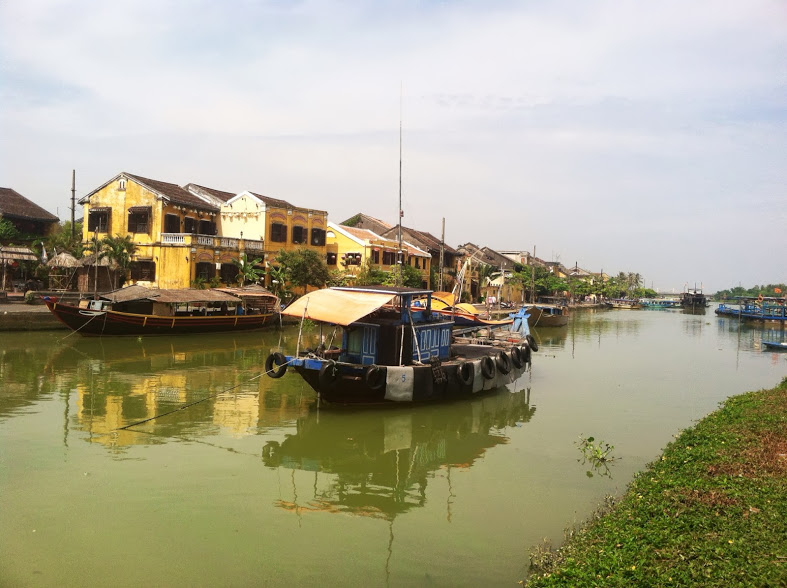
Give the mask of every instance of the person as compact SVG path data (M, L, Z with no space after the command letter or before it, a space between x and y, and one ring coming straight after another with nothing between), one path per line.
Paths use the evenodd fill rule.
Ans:
M220 313L219 314L223 316L228 314L228 306L226 302L222 302L220 309Z
M236 308L236 315L244 315L244 309L242 305L238 304Z

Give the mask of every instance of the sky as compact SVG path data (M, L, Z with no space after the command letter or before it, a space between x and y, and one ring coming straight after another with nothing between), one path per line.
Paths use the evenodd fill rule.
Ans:
M394 225L401 195L404 224L439 236L445 218L445 241L454 247L468 242L498 250L534 251L539 258L595 271L641 273L646 286L667 292L702 286L707 293L734 286L787 282L787 7L785 0L665 0L657 2L608 0L335 1L231 0L0 0L0 186L12 188L64 220L70 219L71 175L76 170L76 197L83 196L123 171L181 185L191 182L230 192L250 190L309 208L328 210L330 221L341 222L361 211Z

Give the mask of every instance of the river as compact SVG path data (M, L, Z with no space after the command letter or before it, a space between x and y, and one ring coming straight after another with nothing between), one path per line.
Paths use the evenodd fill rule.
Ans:
M775 385L787 375L787 353L762 351L760 340L786 338L779 328L745 326L708 312L694 316L677 311L621 310L575 312L568 327L535 332L542 345L533 358L533 370L506 389L468 401L434 406L352 410L317 409L315 395L292 370L279 380L260 376L267 352L279 346L294 352L298 329L200 337L87 339L61 331L3 333L0 342L0 586L292 586L512 586L526 575L529 549L547 537L559 544L565 529L586 519L608 494L619 494L676 434L716 408L727 396ZM610 469L599 470L582 461L577 442L588 435L613 447ZM126 430L117 428L172 411Z

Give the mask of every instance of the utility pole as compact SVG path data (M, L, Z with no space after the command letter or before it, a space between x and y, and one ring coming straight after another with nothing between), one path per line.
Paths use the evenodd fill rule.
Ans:
M443 216L442 221L442 228L440 248L439 273L439 284L438 291L443 291L443 277L444 255L444 244L445 236L444 238L445 228L445 219Z
M536 254L536 245L534 245L533 251L533 255L531 259L531 303L535 304L535 264L534 262Z
M71 236L72 242L75 237L75 170L72 170L72 186L71 193L72 191L71 204Z

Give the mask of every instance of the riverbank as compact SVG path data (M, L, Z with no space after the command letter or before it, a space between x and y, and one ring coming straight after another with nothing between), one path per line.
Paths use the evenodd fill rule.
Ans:
M594 518L583 529L571 532L566 544L556 552L539 546L531 554L531 577L524 583L529 587L564 586L787 586L787 377L776 388L743 394L726 399L722 407L679 435L665 450L661 458L636 477L618 504Z

